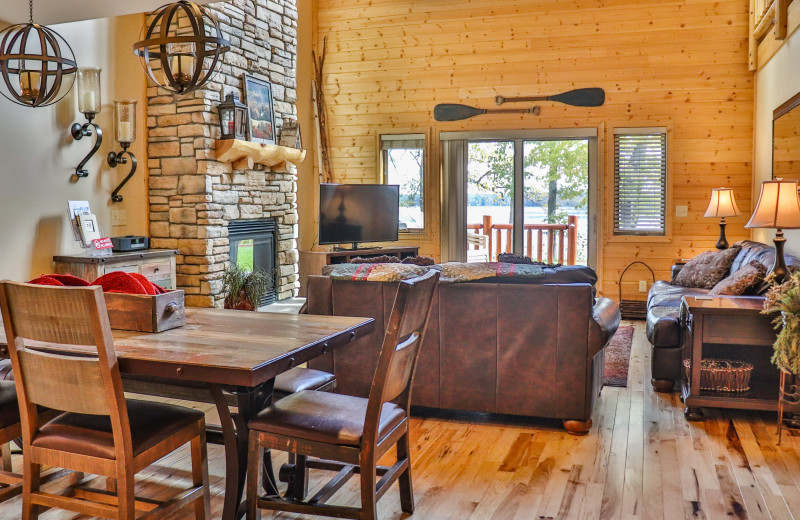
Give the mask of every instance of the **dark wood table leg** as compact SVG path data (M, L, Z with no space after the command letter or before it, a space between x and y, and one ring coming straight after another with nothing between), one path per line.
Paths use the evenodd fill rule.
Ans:
M274 379L253 388L236 388L234 392L237 398L237 413L232 415L221 386L216 384L209 384L210 391L219 414L224 442L226 465L225 493L222 520L235 520L243 516L245 509L242 500L246 480L248 441L247 423L256 414L271 403ZM265 476L264 482L265 492L277 494L270 456L268 452L264 456Z

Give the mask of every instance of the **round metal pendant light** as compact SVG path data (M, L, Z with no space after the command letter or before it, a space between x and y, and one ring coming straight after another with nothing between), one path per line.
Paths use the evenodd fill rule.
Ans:
M62 99L72 87L77 67L73 52L66 40L53 30L33 22L33 5L29 0L30 23L13 25L0 32L0 74L3 80L0 86L0 94L11 101L23 106L36 107L52 105Z
M213 77L221 56L229 49L229 42L223 38L217 21L207 8L185 0L181 0L159 8L153 15L152 22L143 29L143 40L134 44L133 48L149 78L157 85L172 92L182 94L192 92L206 83Z

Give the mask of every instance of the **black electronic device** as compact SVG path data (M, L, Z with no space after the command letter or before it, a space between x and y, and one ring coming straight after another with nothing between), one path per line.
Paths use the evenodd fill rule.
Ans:
M149 237L129 235L128 236L118 237L112 237L111 240L113 245L111 249L115 252L128 252L149 249Z

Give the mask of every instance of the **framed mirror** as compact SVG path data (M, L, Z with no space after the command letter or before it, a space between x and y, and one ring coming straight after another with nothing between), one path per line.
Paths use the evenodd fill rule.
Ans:
M773 115L773 149L772 160L773 164L772 173L773 178L791 179L800 181L800 92L774 110Z

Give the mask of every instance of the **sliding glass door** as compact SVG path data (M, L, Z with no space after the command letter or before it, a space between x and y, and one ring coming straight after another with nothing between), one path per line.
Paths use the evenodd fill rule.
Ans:
M448 223L449 242L443 250L450 258L471 261L497 261L500 254L511 253L550 263L594 265L596 226L595 184L597 164L597 138L593 135L560 135L554 131L544 131L540 137L531 131L521 135L505 133L496 136L465 133L443 134L443 167L445 171L445 211L448 219L456 219L460 224ZM457 237L457 226L465 236ZM452 135L464 139L446 139Z

